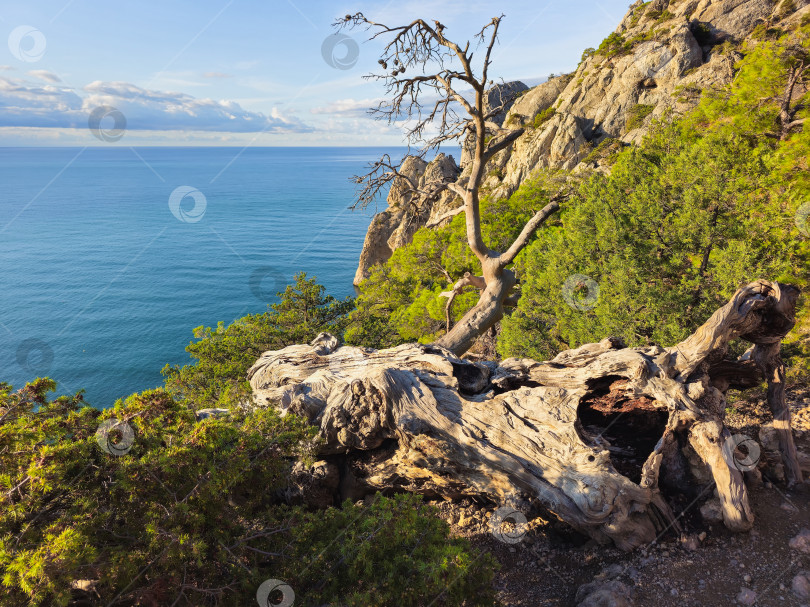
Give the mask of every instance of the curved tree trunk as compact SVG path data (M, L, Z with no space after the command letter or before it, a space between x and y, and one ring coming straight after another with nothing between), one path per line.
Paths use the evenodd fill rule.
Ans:
M553 200L541 210L526 224L518 237L505 253L500 253L488 249L484 245L481 237L477 198L469 190L465 199L465 211L467 218L468 242L473 252L482 264L483 276L477 277L467 274L454 285L451 290L440 295L449 298L447 305L447 316L448 332L436 341L436 345L445 348L459 357L470 349L475 341L503 317L505 303L515 304L513 290L517 282L515 275L512 271L506 268L526 245L534 232L548 217L559 209L559 203ZM467 286L474 286L481 289L479 300L451 329L450 325L451 309L454 298Z
M783 457L792 482L802 481L783 397L783 371L777 345L793 325L798 288L760 280L741 289L692 336L673 347L628 348L611 338L559 354L549 362L510 358L500 363L471 363L438 346L410 344L386 350L338 347L336 338L323 334L312 343L265 353L248 372L257 404L303 415L320 428L323 457L341 466L341 499L352 483L368 490L409 491L452 498L474 496L498 504L541 506L595 539L631 550L677 527L677 498L687 493L707 497L716 486L726 527L740 532L754 523L742 472L751 468L723 423L726 389L754 385L764 369L769 386L769 399L777 417ZM726 358L728 343L739 336L756 346L738 361Z
M486 282L476 305L471 309L443 336L435 342L437 346L443 347L459 356L468 351L479 337L504 317L504 301L510 294L516 282L513 273L508 270L503 270L500 275ZM449 325L450 308L458 285L470 279L466 278L457 282L453 292L448 292L448 323ZM484 282L483 278L473 277Z

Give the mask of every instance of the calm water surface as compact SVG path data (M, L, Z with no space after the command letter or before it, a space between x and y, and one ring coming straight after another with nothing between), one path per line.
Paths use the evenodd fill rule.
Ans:
M160 385L162 365L188 362L185 346L191 341L193 327L231 321L246 314L264 311L298 270L316 277L338 298L353 294L352 280L372 210L348 211L355 186L347 179L385 151L395 154L401 150L362 148L250 148L243 151L231 148L1 148L0 156L0 380L16 386L44 374L58 380L61 393L85 388L87 402L102 408L131 393ZM199 192L181 198L171 211L169 197L181 185Z

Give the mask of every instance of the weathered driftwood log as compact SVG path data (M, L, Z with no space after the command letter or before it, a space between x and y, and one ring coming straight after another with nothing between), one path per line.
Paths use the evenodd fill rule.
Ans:
M257 403L304 415L319 427L325 442L322 455L340 460L344 473L359 477L369 489L403 490L444 497L477 496L502 505L511 499L539 503L572 526L598 540L630 549L651 541L669 529L679 529L676 501L691 489L694 497L709 497L715 485L721 500L726 527L740 531L751 528L753 517L742 473L750 465L723 423L726 390L753 386L765 376L786 469L791 482L802 481L784 399L784 369L778 352L781 340L794 324L794 307L799 291L791 286L761 280L742 288L691 337L673 347L626 348L614 337L561 353L549 362L510 358L500 363L471 363L437 346L410 344L381 351L337 345L336 338L323 334L310 345L297 345L263 354L248 373ZM728 344L738 337L753 343L754 347L737 361L727 358Z

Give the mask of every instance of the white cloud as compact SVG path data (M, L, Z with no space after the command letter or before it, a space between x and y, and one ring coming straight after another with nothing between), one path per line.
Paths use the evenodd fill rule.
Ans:
M127 118L127 130L183 131L200 131L242 133L307 133L313 129L296 118L283 116L274 110L271 115L245 110L236 102L228 100L199 99L184 93L147 90L130 83L94 81L78 92L69 88L49 85L41 86L18 79L0 77L0 127L40 127L87 128L89 114L99 106L113 106ZM31 74L44 78L42 73Z
M78 120L83 103L81 98L73 91L64 87L31 85L19 80L0 77L0 126L74 127L78 127L80 123L87 124L87 115L80 121Z
M313 114L335 114L361 116L369 116L368 112L370 108L376 108L383 99L379 98L358 99L349 99L338 99L325 106L316 107L309 110Z
M31 76L52 83L58 83L62 80L55 74L46 70L33 70L26 72Z
M203 78L214 78L218 79L231 78L233 75L225 73L222 72L211 71L203 73Z

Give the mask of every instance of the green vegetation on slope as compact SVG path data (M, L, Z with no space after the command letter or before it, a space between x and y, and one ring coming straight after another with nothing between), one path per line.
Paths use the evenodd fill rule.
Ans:
M334 300L312 279L300 274L268 311L213 328L198 328L188 349L195 361L192 365L165 368L166 387L133 395L103 413L85 405L81 394L49 399L55 382L41 378L16 391L0 382L0 606L68 605L74 580L93 580L101 604L245 605L265 579L282 579L295 590L296 604L387 605L492 605L494 562L457 538L417 496L384 497L314 513L282 503L294 461L311 462L318 446L311 427L298 417L242 407L250 392L244 373L262 351L308 341L321 331L344 332L348 342L381 348L407 341L430 341L444 331L444 302L438 295L465 272L481 272L465 241L464 216L458 215L442 230L422 230L364 282L357 302ZM796 65L810 65L810 23L791 33L768 31L746 53L731 87L705 92L699 106L685 117L667 117L655 124L641 146L618 151L614 140L593 149L594 160L610 154L611 174L581 175L568 182L574 193L514 262L523 292L516 311L503 321L498 347L501 355L547 358L562 349L618 334L630 344L673 343L692 331L741 284L762 276L807 286L810 281L810 132L794 121L806 119L808 94L798 92L791 106L801 108L786 122L781 108L787 76ZM487 243L497 250L512 241L527 219L558 191L565 174L546 171L537 174L505 201L483 200L483 227ZM795 373L810 373L810 315L805 311L785 349ZM113 433L112 443L124 453L116 457L100 448L95 434L101 422L115 418L134 428L134 442L126 449L127 435ZM230 416L196 421L194 411L211 405L230 409ZM452 317L457 320L478 296L472 292L457 298ZM615 36L600 47L599 54L621 53L627 43Z
M293 462L311 462L318 444L313 426L293 415L280 416L274 408L253 410L240 408L245 371L263 349L310 340L319 330L339 328L349 305L323 296L323 287L301 274L266 314L247 317L226 328L198 332L200 340L188 346L197 363L167 372L168 388L135 394L102 412L85 405L81 394L49 400L47 394L56 387L51 379L39 379L17 391L0 383L0 576L0 606L70 605L74 580L93 580L98 605L244 605L254 600L258 588L267 579L281 579L295 591L296 604L387 605L493 605L494 560L471 549L467 541L450 537L449 528L419 496L401 495L314 512L283 504ZM95 434L104 421L124 421L134 433L128 437L119 426L108 435L118 457L102 449ZM212 404L229 407L229 416L196 421L194 410Z
M467 246L464 214L458 214L445 229L420 229L415 235L411 244L396 250L388 262L373 269L370 277L362 283L361 292L356 301L357 308L350 316L351 321L345 336L348 343L377 347L387 347L411 341L431 342L445 331L445 299L438 296L466 272L481 274L480 264ZM546 172L526 182L511 198L495 202L489 199L482 200L482 230L489 247L502 250L517 237L525 223L548 202L548 198L560 187L560 172ZM471 291L456 297L453 308L453 322L477 302L477 292Z
M521 280L522 297L515 312L503 321L497 349L502 356L548 357L563 349L617 334L631 344L671 344L693 331L742 284L763 276L807 285L810 245L807 219L796 221L803 204L810 204L810 134L799 127L780 140L779 106L790 68L807 57L809 36L806 24L798 31L742 49L747 53L731 86L718 91L707 91L696 109L680 119L668 115L653 125L643 144L611 156L611 175L595 174L573 183L575 192L558 217L547 223L516 261L514 269ZM394 257L363 283L347 336L356 343L378 347L418 339L429 341L444 330L444 300L437 296L464 273L481 271L465 244L463 216L458 216L446 229L418 231L412 244L396 251ZM562 176L540 173L504 202L483 201L482 210L485 226L501 226L486 242L496 250L514 235L532 211L545 205L552 186ZM570 277L581 275L594 282L574 281L588 305L569 305L562 293ZM471 292L456 300L453 318L457 319L474 303L477 294ZM629 121L641 122L653 107L639 105ZM788 350L796 355L794 367L803 366L799 354L808 348L795 344ZM807 94L792 103L801 107L807 100ZM800 119L809 112L803 108L794 118Z

